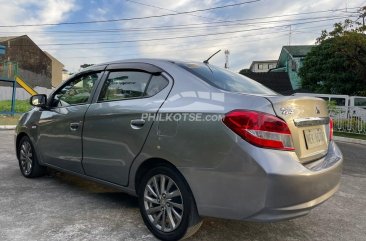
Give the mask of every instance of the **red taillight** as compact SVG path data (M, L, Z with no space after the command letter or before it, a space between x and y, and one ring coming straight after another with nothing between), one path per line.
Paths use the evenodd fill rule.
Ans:
M329 126L329 140L331 141L333 138L333 121L330 117Z
M291 133L287 125L284 121L273 115L268 114L261 112L252 111L248 110L235 110L226 114L223 121L229 128L245 140L254 145L261 147L281 150L285 150L290 151L295 149L292 142Z

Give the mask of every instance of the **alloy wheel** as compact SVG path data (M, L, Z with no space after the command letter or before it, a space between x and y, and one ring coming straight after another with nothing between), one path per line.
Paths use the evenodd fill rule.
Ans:
M160 174L154 176L150 178L145 187L144 194L144 207L149 220L154 227L160 231L165 232L169 232L174 231L178 227L182 220L184 210L183 203L183 198L181 192L178 187L176 183L169 177L165 175Z
M20 162L22 170L24 174L24 175L28 175L31 173L32 169L33 157L32 148L29 142L27 141L23 141L23 143L21 144L19 156L20 156Z

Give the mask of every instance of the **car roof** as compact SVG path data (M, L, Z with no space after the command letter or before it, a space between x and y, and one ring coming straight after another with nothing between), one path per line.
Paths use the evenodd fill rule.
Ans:
M179 63L181 64L188 63L203 64L203 62L186 60L184 61L175 59L151 58L135 58L133 59L129 59L119 60L107 62L102 63L91 66L88 68L86 69L93 69L102 66L104 66L112 64L116 64L131 63L135 62L140 63L145 63L149 64L158 65L162 63Z

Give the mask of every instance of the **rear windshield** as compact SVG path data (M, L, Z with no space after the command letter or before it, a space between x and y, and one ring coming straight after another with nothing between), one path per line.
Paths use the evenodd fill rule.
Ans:
M274 95L279 95L272 90L253 80L240 74L229 71L225 69L219 68L215 66L202 63L176 63L181 67L187 70L211 85L217 88L228 91L232 92L236 92L253 94Z

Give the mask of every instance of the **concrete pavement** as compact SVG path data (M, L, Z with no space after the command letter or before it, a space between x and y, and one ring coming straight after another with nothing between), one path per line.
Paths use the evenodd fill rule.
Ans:
M156 240L146 228L139 214L137 199L105 186L63 173L54 172L47 176L35 179L26 179L20 173L15 155L13 144L13 131L0 131L0 241L15 240L45 240L49 241L58 240ZM257 223L232 221L209 218L205 219L200 231L189 240L275 240L281 241L312 240L357 240L366 240L366 150L365 146L354 144L339 143L345 157L345 163L340 190L336 193L334 197L315 209L307 216L293 220L275 223Z

